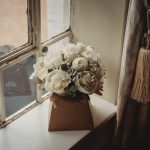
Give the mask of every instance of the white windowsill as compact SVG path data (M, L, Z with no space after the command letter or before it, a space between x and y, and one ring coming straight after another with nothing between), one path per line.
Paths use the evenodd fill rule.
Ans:
M83 137L89 133L91 131L85 130L87 131L62 131L48 132L48 116L49 106L49 102L48 100L44 102L43 103L43 104L37 106L33 109L7 126L6 128L0 129L0 150L53 150L67 150L77 142ZM113 113L116 112L116 106L104 100L100 97L95 94L91 96L92 111L94 124L95 127L101 123Z

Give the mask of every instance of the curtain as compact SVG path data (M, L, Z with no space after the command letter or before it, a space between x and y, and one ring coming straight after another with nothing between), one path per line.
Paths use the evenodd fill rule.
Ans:
M143 35L143 31L144 25L147 25L143 22L145 21L144 17L146 14L143 2L142 0L130 0L128 10L125 33L123 48L120 79L119 88L118 102L117 107L118 105L117 116L117 125L115 133L115 144L118 143L116 144L122 147L120 148L125 148L141 138L145 135L150 125L150 104L141 104L130 98L134 75L137 59L137 58L141 44L141 39Z

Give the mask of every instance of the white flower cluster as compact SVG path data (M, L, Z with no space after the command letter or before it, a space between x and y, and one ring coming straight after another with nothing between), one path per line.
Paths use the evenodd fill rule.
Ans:
M91 94L95 92L95 93L102 94L101 92L103 88L103 79L105 74L104 71L101 59L99 54L95 52L93 47L89 46L86 46L82 43L73 44L69 43L71 44L66 45L63 49L51 51L47 51L44 55L39 58L37 62L34 66L35 73L38 78L42 81L46 90L49 91L53 92L60 95L72 96L76 96L78 93Z

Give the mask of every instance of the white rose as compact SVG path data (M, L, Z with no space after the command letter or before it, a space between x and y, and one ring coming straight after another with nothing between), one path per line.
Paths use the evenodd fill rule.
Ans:
M77 58L73 61L72 65L72 69L74 69L78 71L82 70L86 70L88 66L88 62L87 59L86 59L82 57L78 57L80 58Z
M79 42L76 44L77 51L79 55L80 54L86 50L86 47L83 43Z
M95 49L90 46L88 46L86 51L84 51L81 55L86 58L90 60L99 61L100 59L100 54L95 52L94 50Z
M48 69L55 68L56 69L61 66L61 65L63 61L62 57L60 52L56 51L50 51L52 52L49 51L44 58L44 64Z
M67 61L72 61L78 56L78 52L76 47L75 44L68 44L63 50L64 56Z
M47 91L50 91L58 94L62 94L66 91L64 91L65 87L66 87L69 85L71 78L70 80L70 76L67 72L60 70L55 70L49 73L48 74L46 78L45 84L44 86Z
M33 65L34 71L36 75L38 71L39 70L44 67L44 58L43 57L39 57L37 63Z
M44 80L46 77L48 73L48 69L44 67L45 68L40 69L37 74L37 76L41 81L45 81Z
M39 79L43 81L46 76L48 72L49 71L45 68L43 60L45 59L43 57L39 57L37 63L33 65L34 70L35 74L35 76L39 78Z

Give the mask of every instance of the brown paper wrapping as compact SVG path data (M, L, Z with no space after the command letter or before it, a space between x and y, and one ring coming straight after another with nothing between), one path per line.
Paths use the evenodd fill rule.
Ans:
M50 108L49 125L48 130L51 131L57 131L76 130L90 130L94 128L93 123L92 117L89 105L89 101L87 100L85 100L85 98L87 99L90 97L84 97L86 96L75 98L67 97L63 96L59 96L55 94L52 94L51 100L54 102L54 105L50 105L51 109Z

